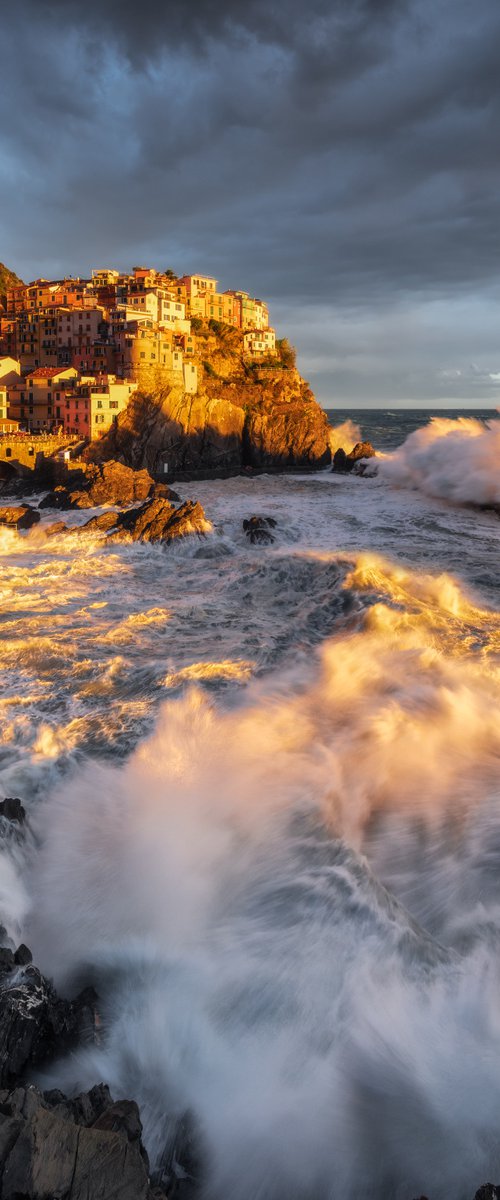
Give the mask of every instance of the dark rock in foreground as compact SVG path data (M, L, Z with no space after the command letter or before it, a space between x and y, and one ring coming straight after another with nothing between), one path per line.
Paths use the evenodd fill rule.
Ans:
M95 529L106 532L110 540L119 541L131 539L135 541L168 543L191 534L203 535L212 528L199 502L187 501L176 508L166 499L155 497L139 507L118 514L109 512L100 514L86 523L82 529L89 530Z
M243 528L247 536L252 544L269 544L274 542L274 537L270 530L275 528L277 523L275 519L271 517L254 515L251 518L243 520Z
M11 1092L0 1092L0 1169L2 1173L1 1193L3 1200L45 1200L61 1196L66 1200L105 1200L112 1197L116 1200L152 1200L154 1194L149 1185L149 1164L141 1141L142 1127L135 1102L124 1101L114 1104L107 1088L101 1085L73 1100L66 1100L59 1092L41 1093L33 1086L17 1088Z
M31 954L27 947L21 945L16 952L4 947L0 952L0 1087L12 1085L28 1067L34 1066L67 1049L80 1038L91 1039L94 1033L95 1015L95 994L92 988L86 989L73 1002L59 998L51 985L31 962Z
M371 443L367 442L357 443L348 454L341 446L335 451L332 470L335 472L341 472L345 473L350 472L354 469L355 465L362 460L374 457L376 453Z
M40 513L29 505L22 505L20 506L8 506L0 508L0 524L16 530L28 529L40 520Z
M26 816L25 810L20 799L16 797L10 797L0 801L0 815L10 821L14 821L20 824L24 823Z

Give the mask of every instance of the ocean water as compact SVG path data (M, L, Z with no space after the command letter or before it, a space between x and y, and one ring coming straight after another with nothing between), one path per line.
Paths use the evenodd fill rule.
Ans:
M159 1159L177 1116L190 1111L202 1145L206 1200L409 1200L424 1193L433 1200L468 1200L485 1179L500 1180L500 424L497 414L375 413L335 414L339 442L364 436L380 451L366 475L267 475L178 485L182 497L200 499L213 528L206 536L171 546L107 545L98 535L45 537L52 513L25 536L0 529L2 569L0 795L21 795L30 814L27 844L3 842L0 860L0 911L12 937L32 945L37 963L68 993L92 981L100 994L100 1041L55 1065L41 1082L72 1091L105 1079L114 1094L139 1100L152 1163ZM253 514L271 515L278 522L273 546L249 545L241 521ZM74 525L89 519L86 512L70 514Z

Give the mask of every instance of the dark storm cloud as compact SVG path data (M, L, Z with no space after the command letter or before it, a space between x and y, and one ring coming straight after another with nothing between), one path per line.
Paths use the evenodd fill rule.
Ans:
M379 20L396 8L402 7L406 0L333 0L315 0L314 8L307 8L301 0L279 0L273 3L265 0L194 0L189 4L183 0L99 0L26 0L19 0L28 20L34 14L39 15L55 29L61 23L74 25L116 39L132 61L156 57L160 49L181 45L199 50L209 41L224 38L238 39L244 32L263 42L287 46L295 50L300 40L330 21L333 13L335 20L360 30L375 14Z
M180 270L198 268L219 276L223 286L243 286L280 304L318 306L353 312L401 298L480 296L498 277L498 54L500 11L495 0L440 0L325 0L269 2L262 0L172 0L20 0L3 15L1 87L5 93L0 138L2 244L0 256L25 276L87 269L102 262L127 267L138 259Z

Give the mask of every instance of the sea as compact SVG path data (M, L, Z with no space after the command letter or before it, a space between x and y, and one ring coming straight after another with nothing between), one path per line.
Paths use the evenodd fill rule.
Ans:
M41 523L22 535L0 528L1 584L0 796L21 796L29 817L23 839L5 829L0 848L0 914L10 938L30 945L37 964L66 996L91 982L98 990L100 1023L95 1038L36 1077L41 1085L75 1093L105 1080L114 1096L138 1100L150 1162L159 1163L178 1120L189 1114L203 1166L203 1198L225 1200L470 1200L481 1183L500 1181L500 420L497 412L353 411L329 413L334 447L369 439L377 452L363 474L303 473L178 483L180 496L201 501L212 529L173 545L107 544L102 534L45 533L59 515L44 509ZM254 514L275 519L273 544L250 544L242 522ZM69 524L83 524L92 513L68 513Z

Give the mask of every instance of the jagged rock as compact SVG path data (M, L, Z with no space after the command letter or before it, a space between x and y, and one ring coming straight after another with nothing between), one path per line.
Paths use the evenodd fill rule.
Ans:
M0 508L0 525L4 525L17 530L27 529L40 521L40 513L29 505L22 505L20 506L8 506Z
M251 518L243 520L243 528L251 543L266 544L273 543L275 539L271 533L271 529L275 528L277 523L275 519L271 517L253 515Z
M335 472L343 472L349 470L347 463L347 455L345 450L340 446L335 452L333 459L333 463L332 470Z
M81 528L86 530L90 530L94 529L103 532L108 532L116 526L118 515L116 512L108 510L88 520Z
M262 380L262 395L246 408L245 424L243 442L243 464L258 468L267 467L324 467L332 461L329 445L329 427L327 418L297 370L274 373Z
M5 1087L17 1080L24 1070L60 1052L81 1036L89 1038L93 1034L95 1019L95 994L92 988L86 989L73 1001L60 999L52 986L30 962L31 957L27 947L20 947L11 958L3 949L0 964L0 1086Z
M0 801L0 815L10 821L14 821L20 824L24 823L26 816L25 810L20 799L16 797L7 797L2 801Z
M30 949L23 943L21 943L15 952L14 959L15 964L21 966L26 966L32 962L32 954Z
M157 498L162 498L170 500L172 502L181 502L181 499L177 492L164 483L156 483L154 486L154 490L153 495Z
M500 1185L495 1185L488 1183L481 1186L475 1195L474 1200L500 1200Z
M148 501L140 507L118 514L115 531L110 534L110 540L121 540L129 538L144 541L169 543L176 539L195 533L199 535L204 534L212 528L205 515L203 508L198 502L186 501L177 509L169 501L160 498Z
M360 459L364 459L374 457L376 452L370 442L358 442L349 453L348 458L350 461L355 462Z
M1 1200L47 1200L58 1197L68 1200L130 1200L152 1200L147 1157L141 1142L142 1129L136 1104L127 1101L114 1105L106 1088L100 1087L74 1101L65 1101L60 1092L41 1094L35 1087L0 1093L0 1169L2 1173Z
M345 450L340 447L335 451L332 470L335 472L351 472L357 463L364 459L374 457L376 452L369 442L357 443L347 455Z
M50 525L46 527L44 531L47 536L55 536L62 533L68 532L68 526L62 521L58 521L60 522L55 522Z
M125 505L144 500L154 493L155 485L147 470L135 470L115 460L109 460L100 465L92 464L86 466L83 473L79 473L78 486L62 485L57 487L40 501L39 508L54 507L62 509L89 508L105 504Z

